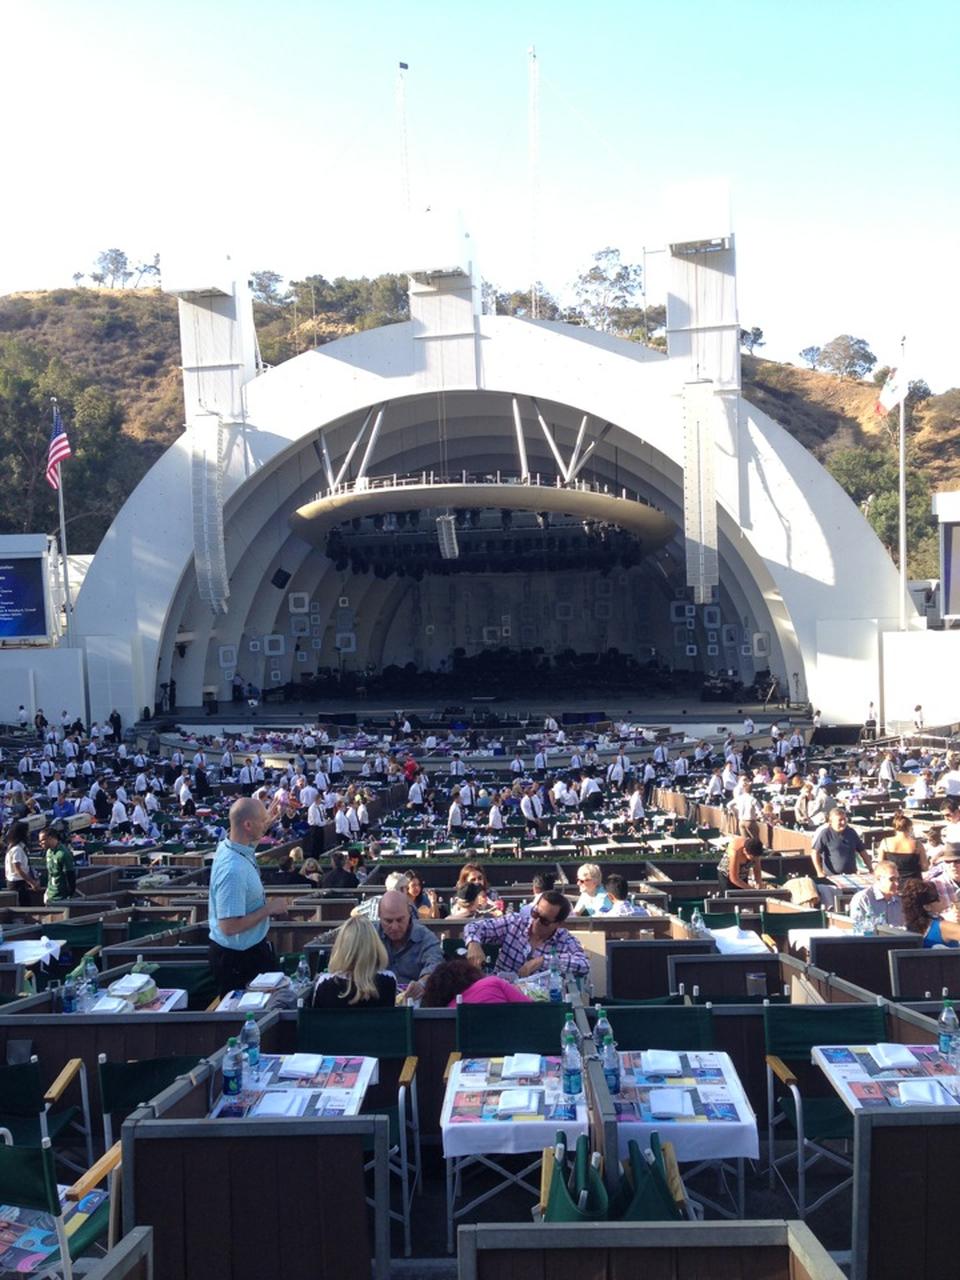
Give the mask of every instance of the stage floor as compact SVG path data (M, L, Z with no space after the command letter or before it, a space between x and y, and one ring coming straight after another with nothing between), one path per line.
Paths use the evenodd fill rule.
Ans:
M221 702L212 716L205 707L182 707L153 721L140 722L136 728L148 731L153 723L173 721L185 726L196 726L209 734L221 726L236 729L247 724L289 726L312 722L331 722L340 714L356 715L358 722L383 719L399 712L426 720L449 707L463 708L459 718L472 722L476 713L488 712L507 721L528 720L531 730L541 727L548 714L559 720L563 713L603 712L608 718L653 727L673 726L695 736L711 736L732 730L740 734L747 714L753 719L761 736L774 720L809 725L809 718L798 708L783 710L749 702L705 702L665 697L643 700L625 694L602 699L567 697L555 699L450 699L440 705L417 700L399 706L396 700L358 698L333 701L262 703L252 710L246 703Z

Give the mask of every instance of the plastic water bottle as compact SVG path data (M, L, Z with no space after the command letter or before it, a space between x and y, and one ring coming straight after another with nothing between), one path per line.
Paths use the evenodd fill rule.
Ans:
M548 991L550 1003L563 1003L563 985L559 969L555 949L551 954L548 976Z
M954 1002L950 999L944 999L942 1011L938 1019L938 1050L952 1067L957 1065L958 1051L960 1044L960 1023L954 1008Z
M609 1092L613 1095L618 1095L620 1091L621 1072L619 1055L611 1034L607 1034L603 1039L601 1059L603 1071Z
M236 1037L229 1037L222 1065L223 1096L237 1096L241 1094L242 1082L243 1056Z
M241 1030L240 1043L242 1050L245 1070L251 1082L258 1080L260 1073L260 1045L261 1035L259 1026L252 1012L247 1017Z
M706 931L704 920L699 908L695 908L691 917L691 926L697 937L703 937Z
M595 1043L602 1046L608 1036L613 1038L613 1030L603 1007L598 1006L594 1032Z
M62 992L62 1009L65 1014L77 1012L78 1007L77 986L75 980L69 976L64 981Z
M309 963L305 955L301 955L296 972L295 984L300 995L305 994L312 982Z
M84 982L87 1007L91 1009L96 1002L99 993L98 986L99 973L94 959L89 955L84 962Z
M579 1040L577 1030L572 1011L568 1011L565 1015L564 1025L561 1032L560 1047L562 1056L564 1047L569 1036L573 1036L575 1042Z
M563 1050L561 1071L562 1091L566 1101L575 1101L583 1093L582 1060L574 1035L570 1034L565 1039Z

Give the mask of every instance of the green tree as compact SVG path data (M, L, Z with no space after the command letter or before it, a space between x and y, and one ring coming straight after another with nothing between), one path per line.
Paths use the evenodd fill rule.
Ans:
M752 355L755 348L765 345L763 337L763 330L755 326L748 330L741 328L739 340L741 345L747 350L748 354Z
M915 427L915 408L932 397L932 391L924 379L909 381L905 401L905 427L908 432ZM896 441L899 437L899 404L884 416L883 427L892 440Z
M108 283L111 288L117 287L118 281L122 288L129 276L129 265L126 253L118 248L113 248L102 252L98 256L95 264L102 279Z
M822 367L836 374L842 380L849 378L861 380L873 369L878 361L870 350L866 340L845 334L835 338L822 349L820 361Z
M827 462L828 470L862 511L890 554L896 559L899 537L899 471L896 457L887 450L869 448L837 451ZM908 555L910 547L923 541L935 526L930 509L930 495L929 482L921 470L908 458L906 477Z
M251 283L254 300L264 303L273 304L278 304L283 301L279 289L284 279L279 273L269 270L259 270L251 273Z
M820 346L809 346L800 351L799 355L803 361L807 364L809 369L814 370L818 367L821 361L822 349Z
M574 288L580 312L586 324L602 332L623 332L622 315L625 308L633 307L641 296L642 286L642 268L638 265L622 263L619 249L608 247L593 254L593 264L577 278Z
M498 314L527 318L532 317L532 290L528 288L524 290L516 290L509 292L496 292L496 308ZM540 319L557 320L561 317L561 309L555 298L539 281L537 287L538 314Z
M138 264L134 270L136 277L133 288L138 288L144 276L155 276L159 286L160 272L160 254L155 253L151 262L144 261Z

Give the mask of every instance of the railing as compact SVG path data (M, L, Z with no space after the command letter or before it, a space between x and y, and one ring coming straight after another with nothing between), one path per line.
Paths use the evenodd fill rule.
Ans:
M559 475L551 479L536 473L524 478L516 473L493 472L475 473L465 471L448 474L425 469L418 473L399 474L395 473L391 476L364 477L357 482L346 482L317 492L315 502L326 498L374 490L401 489L413 487L478 484L483 485L510 485L525 488L545 488L575 492L600 494L649 506L654 505L637 491L613 487L598 482L578 479L566 484Z

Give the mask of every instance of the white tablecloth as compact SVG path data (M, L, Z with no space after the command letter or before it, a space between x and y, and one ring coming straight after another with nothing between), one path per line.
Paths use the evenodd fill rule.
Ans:
M45 964L51 956L57 960L63 945L63 941L52 939L40 940L8 940L0 944L0 951L12 951L15 964L32 965L39 962Z
M260 1062L260 1075L254 1087L247 1088L249 1083L245 1075L244 1090L239 1097L219 1098L211 1113L211 1117L218 1117L226 1106L229 1115L234 1109L251 1118L268 1114L269 1101L259 1110L265 1096L280 1094L292 1105L288 1112L274 1111L272 1119L286 1114L293 1118L301 1117L326 1118L355 1116L359 1114L367 1089L377 1082L379 1063L375 1058L319 1055L262 1055ZM280 1075L284 1068L295 1058L302 1061L313 1059L309 1075Z
M662 1140L673 1143L677 1159L684 1162L708 1159L759 1158L759 1143L756 1119L730 1058L725 1052L703 1052L681 1053L682 1073L678 1076L642 1075L639 1053L621 1053L621 1093L613 1099L618 1111L619 1155L626 1156L631 1138L645 1147L652 1132L657 1130ZM674 1120L653 1119L650 1115L648 1099L651 1088L674 1088L686 1090L693 1099L695 1113L693 1117Z
M770 954L770 949L760 936L755 931L740 929L736 925L728 928L711 930L709 931L716 943L718 950L721 954Z
M484 1154L511 1154L537 1152L553 1144L558 1131L564 1131L571 1146L577 1137L588 1130L587 1108L582 1097L575 1107L576 1118L565 1119L551 1115L554 1106L562 1101L559 1090L559 1076L554 1072L538 1076L535 1083L511 1081L487 1082L486 1067L493 1059L460 1060L454 1065L447 1087L441 1117L443 1151L445 1158ZM485 1118L495 1114L496 1101L504 1088L518 1086L538 1089L539 1114L537 1119ZM462 1119L466 1112L474 1112L477 1118Z
M944 1097L952 1100L951 1105L960 1105L960 1077L952 1071L934 1044L904 1046L915 1056L916 1065L911 1068L882 1068L869 1050L870 1046L819 1046L812 1049L812 1061L821 1069L836 1092L851 1112L869 1108L901 1108L898 1088L899 1082L907 1080L938 1081L944 1089Z

